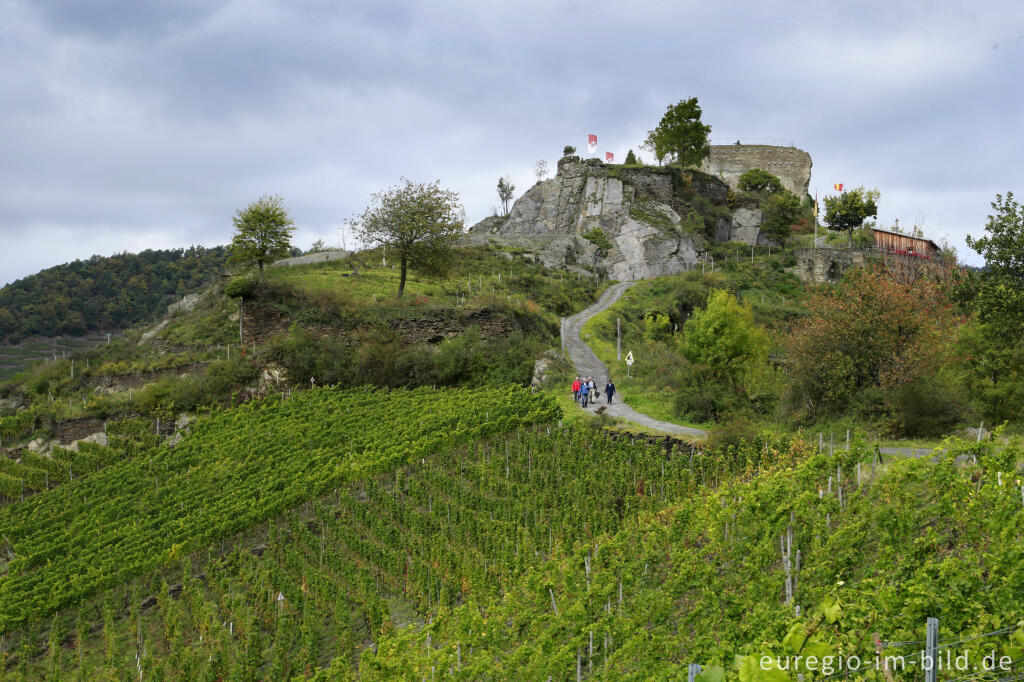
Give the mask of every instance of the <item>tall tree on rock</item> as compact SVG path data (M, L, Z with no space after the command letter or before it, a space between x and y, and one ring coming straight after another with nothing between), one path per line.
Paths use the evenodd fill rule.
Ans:
M261 279L265 279L264 266L282 257L287 256L291 247L290 237L295 228L284 206L282 197L277 196L263 195L244 209L239 209L232 220L236 230L231 246L231 260L238 263L258 266Z
M362 241L368 245L385 245L400 261L399 297L403 296L409 265L421 272L442 272L450 265L452 243L463 230L464 213L456 193L440 187L439 182L417 184L403 178L399 185L371 195L371 203L362 213L349 221Z
M710 126L702 124L701 119L702 112L696 96L669 106L657 127L650 131L643 147L653 152L660 164L666 158L684 166L698 165L711 154L708 144L708 136L711 130Z
M880 194L877 189L867 190L862 186L837 195L824 197L825 210L824 223L831 230L838 232L847 231L850 243L852 243L852 230L860 228L868 217L877 217L877 204Z
M502 203L504 216L508 216L509 212L509 202L514 198L515 186L509 176L499 178L497 185L497 191L499 198Z

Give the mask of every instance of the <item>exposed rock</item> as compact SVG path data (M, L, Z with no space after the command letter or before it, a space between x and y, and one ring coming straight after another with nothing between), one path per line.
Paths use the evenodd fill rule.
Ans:
M976 427L969 427L964 430L966 439L971 441L986 440L991 436L990 432L982 427L974 428Z
M7 410L17 410L21 408L24 403L24 395L14 395L8 398L0 398L0 411Z
M549 378L548 374L551 368L558 364L561 358L557 350L549 349L542 354L542 355L535 363L531 380L531 388L534 393L540 390L547 382Z
M193 293L185 296L178 302L170 304L167 308L167 314L172 315L177 312L188 312L192 311L203 297L203 293Z
M580 161L577 157L565 157L559 161L558 172L554 179L538 182L516 201L508 217L500 222L491 217L472 227L468 243L492 243L509 248L527 249L548 267L580 264L602 269L612 278L625 281L677 273L690 268L696 262L699 239L680 228L681 219L676 211L672 175L658 168L609 168L597 160Z
M497 234L505 221L505 217L503 216L492 215L482 220L472 228L475 232L483 234Z
M287 384L288 381L286 369L274 366L268 366L263 368L257 384L258 390L263 391L279 387L283 382Z
M268 267L281 267L310 264L344 259L351 255L351 251L337 249L339 250L328 250L296 257L288 258L276 261Z
M194 419L194 417L187 414L180 414L174 422L174 432L164 442L170 447L175 447L190 430L189 426Z
M55 447L60 447L60 442L56 440L47 440L41 437L39 437L28 443L27 450L41 454L47 454Z
M155 327L142 335L138 344L140 346L152 341L156 335L166 327L168 323L168 319L164 319Z
M758 242L763 213L762 209L738 208L732 213L732 225L730 233L729 241L740 242L753 245Z
M98 432L84 438L72 441L66 448L66 449L77 452L78 451L79 443L94 443L103 446L108 446L108 438L106 432Z

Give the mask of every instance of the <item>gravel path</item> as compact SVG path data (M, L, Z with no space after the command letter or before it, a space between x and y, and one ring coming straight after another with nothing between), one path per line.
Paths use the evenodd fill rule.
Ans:
M611 307L634 282L625 282L612 285L605 291L596 303L577 314L564 320L561 332L563 341L569 357L581 376L592 376L602 393L604 385L608 382L608 371L588 345L581 340L581 329L589 319ZM702 438L708 435L707 431L657 420L636 411L623 401L621 394L616 393L612 406L607 406L603 395L596 405L592 408L588 406L587 411L606 405L606 412L615 417L619 417L639 425L668 433L679 434ZM931 454L933 450L926 448L892 447L881 447L880 452L884 454L906 457L917 458Z
M603 395L593 409L605 405L607 414L622 418L639 425L664 432L702 438L707 436L707 431L657 420L636 411L623 401L620 393L616 393L611 406L606 405L603 389L608 380L607 368L600 362L592 350L581 338L581 329L588 320L597 314L606 310L616 302L625 290L632 286L632 281L612 285L606 290L595 304L575 315L564 320L562 326L562 338L569 357L581 376L592 376Z

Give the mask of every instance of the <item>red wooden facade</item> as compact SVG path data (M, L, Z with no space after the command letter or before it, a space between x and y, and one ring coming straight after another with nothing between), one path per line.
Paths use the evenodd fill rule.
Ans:
M941 251L933 241L883 229L873 228L873 234L876 247L887 252L929 259L937 257Z

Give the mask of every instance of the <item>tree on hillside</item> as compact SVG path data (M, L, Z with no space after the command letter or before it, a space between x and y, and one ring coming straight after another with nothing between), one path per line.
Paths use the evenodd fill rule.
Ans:
M712 127L701 123L701 109L695 96L694 97L669 106L657 127L650 131L643 147L653 152L659 163L667 158L684 166L698 165L709 156L708 136Z
M761 231L780 246L784 246L791 235L791 228L800 221L802 210L800 200L792 193L783 189L769 197L765 203Z
M371 203L362 213L349 221L362 241L369 245L385 245L400 261L400 277L398 296L403 296L407 275L407 270L410 265L422 272L442 272L450 263L452 243L463 230L464 213L456 193L440 187L439 181L427 184L416 184L404 178L399 185L371 195Z
M509 176L500 177L497 184L497 192L503 207L503 212L506 217L509 213L509 203L514 197L515 186Z
M770 173L757 168L753 168L743 173L738 180L738 187L743 191L761 192L772 194L782 191L783 189L780 178Z
M939 371L947 362L949 330L956 325L952 308L938 283L930 278L922 278L910 283L898 283L883 270L849 270L837 289L820 291L808 303L809 315L796 323L785 345L792 403L796 410L814 417L841 412L852 405L863 411L891 409L898 403L909 405L912 397L929 396L936 405L956 391L937 391L936 386L925 384L941 379Z
M706 307L693 313L686 321L683 328L682 354L688 361L709 367L720 380L732 386L738 386L750 368L752 364L763 361L767 353L768 345L767 335L755 323L751 309L741 304L734 295L725 290L717 289L711 292Z
M996 194L996 201L991 204L995 214L989 214L985 229L987 234L979 238L967 237L967 244L984 257L986 266L976 278L976 292L975 303L980 318L987 328L1008 343L1015 343L1024 337L1024 210L1014 198L1012 192L1008 192L1005 197Z
M563 156L565 157L573 155L576 153L576 148L571 145L567 145L563 147Z
M549 171L547 162L543 159L537 161L535 165L535 173L539 182L545 178Z
M258 266L261 279L265 279L264 266L279 258L288 256L291 246L291 235L295 228L285 208L281 197L264 195L245 208L237 211L233 221L236 231L231 244L231 257L234 262Z
M632 149L629 149L627 155L625 159L625 165L637 165L638 163L637 157Z
M853 231L861 227L868 217L877 217L877 203L881 193L877 189L867 190L863 187L859 187L834 196L827 196L823 199L825 206L824 224L831 230L838 232L847 232L849 237L849 243L852 244Z

